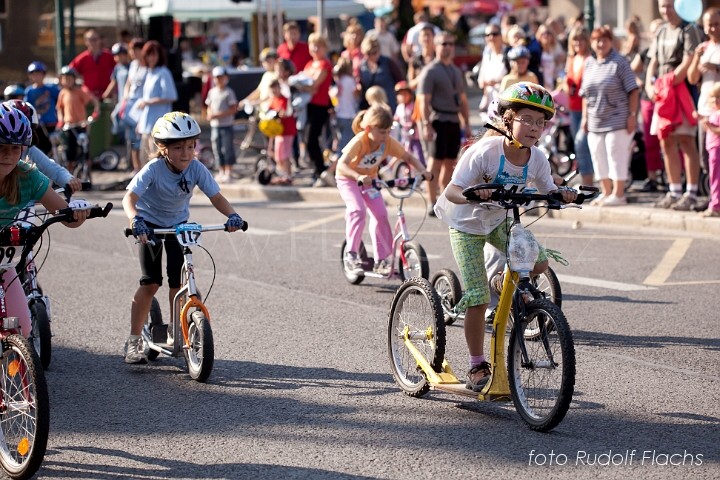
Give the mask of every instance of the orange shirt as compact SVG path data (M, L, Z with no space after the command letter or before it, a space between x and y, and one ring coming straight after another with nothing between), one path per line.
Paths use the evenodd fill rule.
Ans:
M71 89L66 88L62 88L59 94L57 104L57 108L62 115L62 119L64 123L79 123L85 121L87 118L86 106L92 101L92 96L88 91L81 87L76 87Z
M384 144L381 144L379 148L372 150L370 144L370 140L365 132L360 132L354 136L343 150L343 156L348 159L347 164L350 168L361 174L377 178L380 165L385 157L394 157L401 158L405 153L405 149L398 141L389 136Z

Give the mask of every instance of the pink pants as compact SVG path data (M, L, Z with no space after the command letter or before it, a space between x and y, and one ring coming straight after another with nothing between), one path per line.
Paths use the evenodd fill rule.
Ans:
M346 239L349 251L358 253L358 251L365 225L366 214L368 208L371 214L370 229L371 238L375 255L375 260L381 260L390 256L392 245L392 230L389 223L387 210L382 195L378 194L375 198L370 198L372 193L362 192L355 180L337 176L336 180L339 192L346 205Z
M709 209L715 211L720 211L720 148L712 148L707 151L709 156L708 161L710 191L709 194Z
M5 294L6 311L8 317L18 317L22 335L27 338L31 332L31 325L30 314L25 294L20 280L14 270L10 269L3 274Z

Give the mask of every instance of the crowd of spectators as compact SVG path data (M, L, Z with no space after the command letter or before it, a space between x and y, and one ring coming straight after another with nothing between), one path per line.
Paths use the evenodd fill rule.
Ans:
M521 25L510 12L491 19L485 26L483 56L470 85L483 92L480 104L469 105L467 76L454 64L456 35L431 22L426 12L416 13L413 26L401 38L388 17L379 16L369 32L351 18L343 32L341 52L330 51L328 39L316 32L306 36L295 21L283 25L283 41L262 51L260 59L265 72L258 88L231 108L224 93L220 103L217 92L206 101L216 113L222 103L221 120L209 118L226 133L213 136L214 153L222 163L219 181L232 181L227 125L234 111L249 103L266 110L272 105L285 126L294 123L296 130L269 140L280 165L279 184L291 184L298 167L312 167L315 187L333 185L334 162L352 134L352 118L370 105L368 93L383 90L385 107L396 116L398 138L413 139L422 146L421 155L435 175L426 192L431 204L450 179L461 146L472 138L468 117L475 108L492 120L493 101L502 90L520 81L533 81L556 93L564 112L568 112L571 141L583 183L600 182L602 195L594 204L607 207L625 205L632 149L639 138L644 146L647 178L642 191L667 191L655 206L680 210L699 210L700 160L711 148L698 147L698 133L713 146L717 138L715 84L720 78L720 13L712 7L703 14L703 27L680 19L671 0L656 0L662 17L644 29L636 17L628 21L622 42L606 25L587 31L582 17L568 21L562 18L532 19ZM151 156L148 135L156 118L171 110L179 95L165 49L156 42L136 39L104 49L97 31L89 30L85 36L87 49L68 65L83 78L83 89L97 98L113 97L119 102L113 116L139 153L132 160L136 170ZM713 192L707 215L720 215L716 161L711 154L708 171ZM222 56L214 62L240 64L228 31L221 32ZM28 100L40 102L43 119L49 129L56 127L45 101L28 94ZM182 38L176 51L185 61L194 58L187 39ZM28 70L33 87L43 86L36 61ZM214 71L210 84L230 70Z

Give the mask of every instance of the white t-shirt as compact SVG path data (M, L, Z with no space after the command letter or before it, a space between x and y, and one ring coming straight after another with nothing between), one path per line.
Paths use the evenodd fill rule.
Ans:
M504 137L492 136L480 140L465 151L457 165L452 176L451 183L464 189L478 184L489 183L502 183L506 185L524 185L531 183L539 193L546 193L557 189L553 181L549 162L542 152L535 146L531 147L531 155L527 164L521 167L515 166L505 159L503 148ZM495 205L483 204L456 204L449 201L443 192L438 199L434 209L438 217L452 228L467 233L481 235L487 235L506 220L506 210Z
M720 81L720 69L703 73L701 83L697 109L699 114L703 116L710 116L714 111L708 102L712 87L714 83ZM707 46L699 61L699 64L710 63L720 68L720 44L707 41Z
M351 75L341 75L336 82L337 90L337 97L338 101L335 110L336 117L344 119L353 119L358 111L358 103L355 95L356 89L356 79Z

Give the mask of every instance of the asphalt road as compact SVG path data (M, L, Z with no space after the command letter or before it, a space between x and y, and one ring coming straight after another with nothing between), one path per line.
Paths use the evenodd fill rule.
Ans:
M386 348L386 322L391 299L399 281L366 281L358 287L347 284L340 271L340 247L344 233L342 204L245 202L236 206L251 227L246 234L207 233L202 238L218 269L208 300L216 347L216 365L207 385L191 381L181 359L163 357L147 366L124 365L120 352L129 330L129 307L139 274L135 246L120 233L126 222L120 208L120 193L92 194L88 198L114 201L118 210L103 220L92 220L76 231L57 226L51 230L50 253L39 277L52 302L54 355L48 374L52 411L49 449L37 478L209 478L447 479L466 478L696 478L720 478L720 346L717 307L719 239L684 233L590 226L573 229L571 222L544 218L532 227L540 242L563 253L570 266L554 265L564 289L564 310L573 329L577 353L577 377L574 401L565 420L550 434L535 433L525 427L511 404L488 404L433 391L422 399L409 398L393 383ZM429 254L431 271L455 267L445 229L436 219L427 219L417 237ZM467 362L461 322L449 328L448 359L462 372ZM213 267L207 255L199 249L194 255L200 289L207 293ZM223 219L206 201L200 200L191 208L195 222L222 223ZM406 211L412 232L421 224L422 210Z

